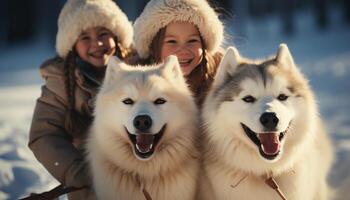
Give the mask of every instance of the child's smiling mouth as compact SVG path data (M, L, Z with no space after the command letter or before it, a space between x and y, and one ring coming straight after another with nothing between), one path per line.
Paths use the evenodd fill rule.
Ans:
M99 59L103 58L106 53L107 55L108 50L106 49L99 49L101 50L92 51L94 52L89 52L88 55L94 58Z
M190 65L193 60L194 59L181 59L183 60L179 60L179 63L181 67L185 67L189 65Z

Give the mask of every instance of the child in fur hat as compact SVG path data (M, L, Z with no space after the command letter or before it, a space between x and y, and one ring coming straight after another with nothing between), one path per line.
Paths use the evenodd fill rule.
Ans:
M151 0L146 6L141 14L136 20L134 26L134 45L139 56L145 63L155 63L160 62L169 55L177 55L183 73L186 78L199 106L202 104L206 93L212 82L218 65L222 57L222 52L221 47L224 35L224 28L222 23L213 9L206 0Z
M89 199L94 198L94 194L89 188L91 181L87 164L84 160L82 145L86 137L88 128L91 122L95 95L104 76L106 65L110 57L115 55L122 59L126 58L132 39L133 28L127 17L112 0L68 0L61 11L58 21L58 30L56 44L58 56L45 62L40 68L41 74L45 81L41 95L37 101L30 131L29 146L38 160L60 183L67 187L87 187L84 189L68 194L68 199Z

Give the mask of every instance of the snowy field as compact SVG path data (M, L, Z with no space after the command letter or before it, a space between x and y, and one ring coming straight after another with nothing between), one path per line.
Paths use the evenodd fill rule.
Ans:
M309 12L298 15L295 37L285 37L280 34L278 18L270 18L247 22L246 36L234 36L233 40L243 56L254 58L264 57L275 53L280 42L284 42L288 44L296 62L307 76L318 98L321 114L327 125L328 131L333 141L337 156L329 179L331 184L336 188L341 199L350 199L346 191L350 189L350 88L350 26L343 24L339 13L333 12L330 28L322 31L316 30ZM34 42L16 48L12 47L8 50L0 49L0 172L0 199L17 199L33 192L42 192L54 187L58 184L35 159L27 146L29 127L36 98L40 95L40 86L41 82L37 69L43 60L54 55L54 51L39 42Z

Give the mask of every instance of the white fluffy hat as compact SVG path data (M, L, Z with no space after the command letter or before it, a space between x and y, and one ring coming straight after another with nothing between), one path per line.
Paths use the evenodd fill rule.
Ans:
M215 52L220 47L224 37L224 28L215 11L210 6L206 0L151 0L146 6L140 16L136 20L134 26L134 45L140 57L145 58L149 57L151 43L154 37L160 29L175 21L187 21L195 24L198 28L200 33L203 38L206 45L206 49L210 52Z
M133 32L132 25L123 11L111 0L68 0L64 6L59 16L58 23L58 32L56 38L56 49L59 56L66 57L68 53L72 48L82 31L92 27L101 26L106 28L113 32L117 36L120 43L125 47L129 47L132 42Z

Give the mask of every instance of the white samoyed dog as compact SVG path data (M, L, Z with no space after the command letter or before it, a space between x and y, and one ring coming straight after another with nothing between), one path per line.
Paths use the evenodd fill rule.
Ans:
M169 56L163 64L155 66L129 66L114 57L109 61L104 82L96 98L95 117L87 143L88 160L91 164L94 186L98 199L109 200L143 200L147 199L158 200L187 200L195 198L199 166L198 151L196 147L198 123L198 111L190 91L183 77L178 61L175 56Z

